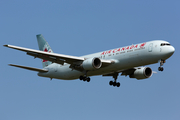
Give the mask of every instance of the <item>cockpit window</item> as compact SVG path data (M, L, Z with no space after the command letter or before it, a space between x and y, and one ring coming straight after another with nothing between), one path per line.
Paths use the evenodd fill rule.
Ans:
M161 46L172 46L168 43L161 43Z

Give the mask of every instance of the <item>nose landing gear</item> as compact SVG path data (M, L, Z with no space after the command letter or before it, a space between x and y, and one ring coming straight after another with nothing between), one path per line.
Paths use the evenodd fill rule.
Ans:
M160 67L158 69L159 71L163 71L165 69L161 66L163 66L165 62L165 60L161 60L160 65Z

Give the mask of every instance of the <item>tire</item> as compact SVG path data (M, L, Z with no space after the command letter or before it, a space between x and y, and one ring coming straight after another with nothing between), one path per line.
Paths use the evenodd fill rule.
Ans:
M158 67L158 71L161 71L161 67Z
M88 76L87 81L88 82L90 82L90 78Z
M113 86L115 87L116 86L116 82L113 82Z
M113 81L110 81L109 84L110 86L113 85Z
M120 83L119 82L115 85L118 87L120 87Z
M80 80L84 80L82 79L85 77L81 76L79 78Z

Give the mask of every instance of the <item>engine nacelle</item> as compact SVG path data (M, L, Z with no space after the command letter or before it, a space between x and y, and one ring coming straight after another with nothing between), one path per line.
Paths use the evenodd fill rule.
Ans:
M82 67L86 70L95 70L101 68L102 64L101 60L98 58L91 58L84 60L82 64Z
M142 68L137 68L132 75L129 75L130 78L135 78L139 80L141 79L145 79L151 77L152 76L152 72L151 68L147 67L140 67Z

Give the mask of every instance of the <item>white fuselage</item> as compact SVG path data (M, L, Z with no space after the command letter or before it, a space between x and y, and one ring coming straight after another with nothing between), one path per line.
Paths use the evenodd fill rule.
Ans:
M87 76L101 75L113 72L120 72L124 70L140 66L142 66L157 63L161 60L165 60L169 58L174 52L175 51L174 47L169 44L170 45L167 45L161 46L162 43L168 43L167 41L159 40L154 40L156 41L151 41L143 43L131 45L129 46L118 48L97 53L84 56L81 56L88 59L89 58L97 57L101 59L109 60L113 60L115 62L114 63L106 67L102 67L102 68L87 72ZM70 64L66 64L62 65L54 63L44 68L49 70L48 71L47 73L38 73L39 76L52 78L68 80L78 79L81 76L85 74L86 73L70 68Z

